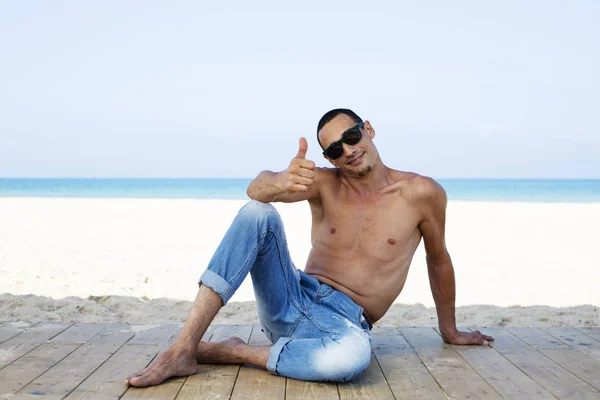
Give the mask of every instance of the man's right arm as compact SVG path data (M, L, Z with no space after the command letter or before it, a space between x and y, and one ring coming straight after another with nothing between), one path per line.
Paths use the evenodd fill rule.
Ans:
M307 143L305 138L301 138L299 144L299 150L297 155L292 159L288 168L284 171L276 173L271 171L262 171L249 185L247 191L248 196L252 199L267 203L279 201L284 202L294 202L311 199L317 197L319 193L320 170L315 170L315 163L305 159L307 148Z

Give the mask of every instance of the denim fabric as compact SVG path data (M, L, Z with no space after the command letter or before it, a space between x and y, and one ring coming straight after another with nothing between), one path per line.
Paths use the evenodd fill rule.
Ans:
M282 221L276 209L271 205L252 200L240 210L200 279L200 283L214 290L226 304L245 278L250 273L255 293L259 319L264 332L273 344L267 366L271 372L296 379L316 381L347 381L360 375L368 367L371 356L369 324L362 318L363 310L351 298L295 268L289 253Z

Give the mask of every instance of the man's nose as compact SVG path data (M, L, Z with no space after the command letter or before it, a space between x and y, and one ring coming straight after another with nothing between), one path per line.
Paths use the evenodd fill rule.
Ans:
M347 144L346 143L342 143L342 147L345 155L350 156L354 155L356 152L357 151L355 147Z

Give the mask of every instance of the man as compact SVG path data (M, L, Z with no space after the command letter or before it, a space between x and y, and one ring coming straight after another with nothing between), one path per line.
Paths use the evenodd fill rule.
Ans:
M384 315L403 288L411 260L423 237L431 286L443 340L448 343L486 345L492 338L477 332L459 332L455 324L455 286L453 266L445 244L444 232L447 197L442 187L432 179L391 169L384 165L373 142L375 129L349 109L336 109L325 114L318 124L317 137L325 157L335 168L316 168L314 162L306 159L307 143L305 138L300 138L299 151L286 170L278 173L263 170L249 185L247 192L252 200L239 212L200 280L200 289L182 331L174 344L147 368L128 378L128 384L135 386L155 385L170 377L197 373L197 363L245 363L259 366L281 375L304 380L343 381L355 378L367 368L370 358L370 327ZM229 300L249 271L252 277L260 322L272 346L252 347L235 337L215 343L200 342L201 338L219 309ZM270 202L295 202L308 200L312 215L312 248L303 272L295 268L290 258L281 219Z

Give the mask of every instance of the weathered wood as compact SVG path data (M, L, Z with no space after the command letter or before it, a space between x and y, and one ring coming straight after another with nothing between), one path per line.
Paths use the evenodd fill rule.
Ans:
M500 397L496 390L473 369L456 351L452 346L444 343L438 333L432 328L400 328L400 332L412 346L432 375L446 393L452 398L476 398L495 399Z
M169 400L174 399L181 388L187 377L172 377L159 385L143 388L130 387L120 399L160 399ZM178 325L172 333L170 338L162 347L155 358L150 363L150 364L159 356L171 347L171 346L175 341L182 328L182 325Z
M600 391L600 361L594 359L560 341L537 328L514 328L508 330L513 334L541 353L596 389ZM600 399L600 392L597 393Z
M95 398L99 397L103 399L121 397L127 390L126 378L130 375L145 368L155 357L168 341L173 338L181 328L182 324L169 324L165 325L137 325L122 327L115 334L115 339L101 333L97 336L100 342L105 341L110 342L121 337L130 337L131 333L136 335L112 355L104 364L93 373L66 398L70 399Z
M43 395L19 393L15 394L11 394L9 398L6 394L5 396L0 395L0 398L4 399L17 400L40 400L41 398L44 400L60 400L64 397L60 395L47 394Z
M24 331L32 325L31 323L23 322L7 322L0 324L0 343L10 339Z
M469 363L470 366L478 373L501 395L506 398L515 399L527 398L528 399L555 399L550 393L538 383L525 374L523 372L494 349L488 346L467 346L453 345L454 350ZM435 329L439 334L439 329Z
M267 399L279 400L285 398L286 388L286 378L284 377L273 375L266 370L251 366L243 366L240 370L231 396L232 400L239 399L250 399L269 400ZM256 346L270 346L271 344L261 330L260 326L254 326L248 344Z
M595 389L560 366L537 351L507 330L499 328L486 328L487 332L496 339L490 345L530 377L536 381L555 396L559 398L593 398L599 394Z
M40 344L51 339L74 324L72 323L39 323L28 328L23 332L7 341L13 344L27 344L36 343Z
M181 329L182 324L168 324L164 325L134 325L129 328L137 334L128 342L128 345L164 345L175 333Z
M77 344L85 343L104 329L107 325L99 323L76 323L48 341L54 343Z
M262 399L413 398L441 399L447 395L452 398L498 398L499 394L506 398L600 398L600 341L594 337L600 330L591 328L512 328L506 329L492 328L484 331L497 338L490 346L450 346L443 343L439 334L430 328L376 328L373 332L371 365L363 375L351 382L342 384L298 381L272 375L261 369L235 365L201 365L199 373L190 377L172 378L158 386L141 389L127 387L124 378L148 365L150 361L171 346L182 324L155 326L131 326L118 324L40 324L30 327L4 322L0 327L5 339L0 345L0 397L8 397L12 400L33 400L42 396L47 400L74 399L112 400L138 398L163 400L209 398ZM239 336L255 345L269 344L258 327L240 326L211 326L202 340L218 341L230 336Z
M429 372L415 351L395 327L380 327L373 330L372 346L373 351L393 394L396 399L447 399L446 395Z
M89 376L85 381L66 397L70 400L92 399L115 399L120 397L128 388L125 381L128 376L146 367L149 363L156 355L162 346L156 344L150 345L132 345L126 344L119 349L100 367Z
M583 327L581 328L577 328L579 331L599 341L600 341L600 327Z
M286 388L286 399L303 399L326 400L335 400L339 399L338 387L336 383L318 382L309 382L288 378L287 377Z
M240 365L224 365L202 364L201 363L198 374L188 377L178 394L177 399L180 400L228 398L232 393L238 373L240 369ZM215 326L210 341L213 342L224 340L230 336L236 336L247 342L251 336L252 326Z
M43 374L23 388L20 392L26 394L50 396L51 395L66 396L107 360L112 354L133 335L119 334L126 326L114 324L109 325L97 324L97 328L102 328L103 335L97 334ZM77 332L68 338L78 341L83 338L83 332Z
M0 393L14 393L24 387L72 352L80 346L79 344L66 344L44 343L37 347L33 350L4 368L0 372Z
M338 388L340 399L392 399L394 398L390 388L385 378L377 360L373 354L371 354L371 360L369 365L365 372L357 378L351 381L342 383L338 383Z
M66 329L73 324L70 323L44 323L37 324L0 344L0 370L29 352Z
M544 328L543 331L572 347L593 358L600 361L600 341L595 340L589 336L573 328Z

